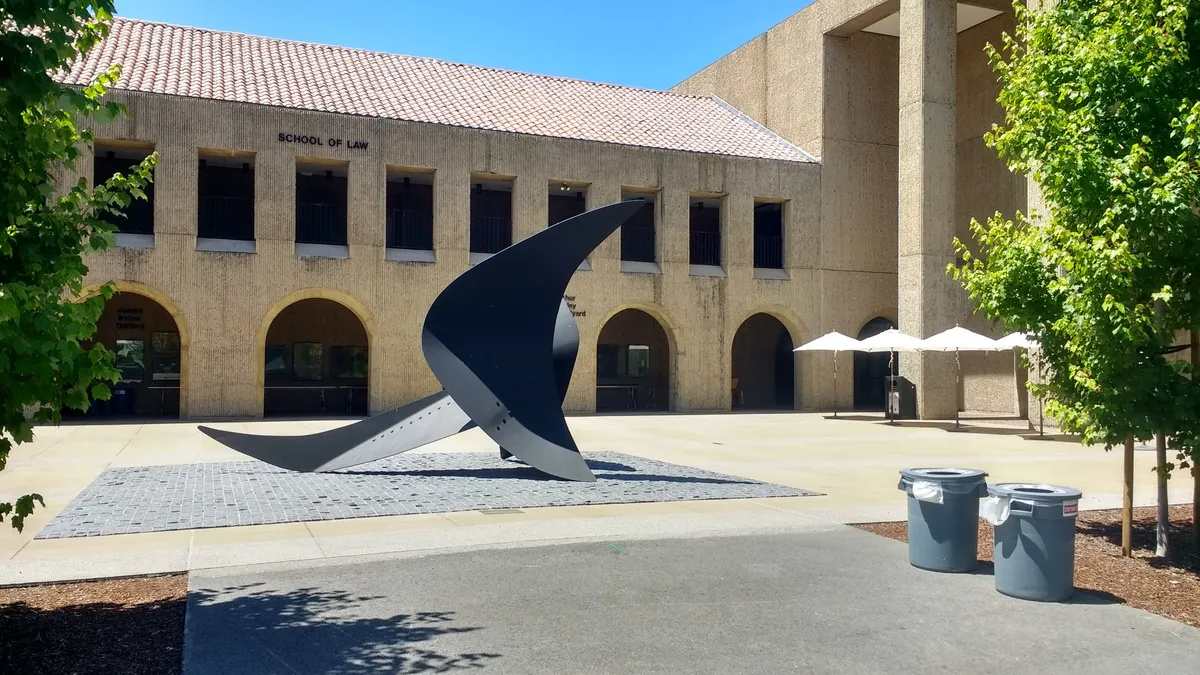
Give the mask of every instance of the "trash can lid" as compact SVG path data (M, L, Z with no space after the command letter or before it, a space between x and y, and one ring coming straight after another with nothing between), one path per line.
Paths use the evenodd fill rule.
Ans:
M987 476L986 472L980 470L957 468L911 468L900 471L902 479L914 481L926 481L942 483L977 483L983 481Z
M988 494L1043 504L1056 504L1080 499L1082 495L1081 491L1070 487L1030 483L1000 483L988 486Z

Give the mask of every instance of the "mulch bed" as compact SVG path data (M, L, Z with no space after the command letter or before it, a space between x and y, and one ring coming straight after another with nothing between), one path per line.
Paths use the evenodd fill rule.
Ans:
M181 672L182 645L187 589L186 574L86 582L0 588L0 673L83 675L87 674L174 675Z
M1154 557L1156 509L1152 507L1134 509L1134 555L1130 559L1121 557L1121 511L1113 510L1080 512L1077 519L1075 585L1077 589L1148 611L1200 628L1200 552L1191 536L1191 505L1171 507L1170 555L1166 558ZM888 522L860 524L855 527L897 540L907 541L907 522ZM990 564L993 558L992 525L980 520L978 556L981 563Z

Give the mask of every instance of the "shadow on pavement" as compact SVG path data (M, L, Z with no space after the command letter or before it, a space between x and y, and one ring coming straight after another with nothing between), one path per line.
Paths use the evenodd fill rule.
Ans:
M186 641L184 648L184 672L188 675L255 673L334 673L344 675L383 675L448 672L482 668L499 653L443 653L426 644L437 636L478 631L481 627L456 625L453 612L420 612L383 617L363 615L362 611L379 596L359 596L341 591L303 588L287 591L269 590L258 584L203 590L189 592Z

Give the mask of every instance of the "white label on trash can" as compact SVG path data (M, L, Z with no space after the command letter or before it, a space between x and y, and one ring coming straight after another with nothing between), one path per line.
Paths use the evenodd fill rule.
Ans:
M940 483L928 481L914 481L912 490L912 494L918 501L929 502L939 504L943 504L943 492Z
M1011 498L991 495L981 500L979 508L979 513L982 518L993 526L998 526L1003 524L1008 518L1010 514Z
M1063 502L1063 517L1072 517L1077 515L1078 509L1078 501Z

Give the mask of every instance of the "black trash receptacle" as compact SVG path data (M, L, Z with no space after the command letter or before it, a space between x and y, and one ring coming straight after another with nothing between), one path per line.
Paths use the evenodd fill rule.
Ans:
M130 389L117 389L112 392L112 414L119 416L129 416L133 414L134 391Z
M901 479L898 487L908 495L908 544L910 563L918 568L941 572L969 572L977 563L979 501L986 493L986 473L978 470L951 468L914 468L901 471Z
M904 376L887 376L888 391L887 410L889 419L915 419L917 415L917 405L915 385Z

